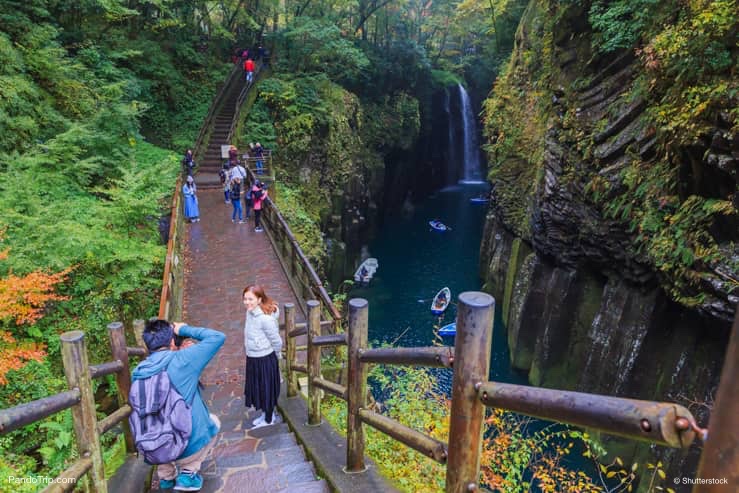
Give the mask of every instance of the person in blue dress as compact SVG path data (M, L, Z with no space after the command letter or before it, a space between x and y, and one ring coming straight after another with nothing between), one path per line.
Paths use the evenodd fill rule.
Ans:
M199 210L197 197L196 195L197 189L192 176L188 176L185 185L183 186L184 204L184 214L186 219L190 222L199 222Z

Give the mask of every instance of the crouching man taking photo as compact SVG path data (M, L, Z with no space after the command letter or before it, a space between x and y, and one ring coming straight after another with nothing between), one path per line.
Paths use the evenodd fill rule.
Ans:
M160 490L197 491L202 488L203 480L200 471L201 465L215 442L220 426L218 418L210 413L200 394L198 382L202 372L224 343L226 337L221 332L206 328L193 327L183 323L171 323L165 320L150 320L146 325L143 336L150 355L134 369L129 400L133 410L129 419L137 450L147 463L156 464ZM191 338L199 342L178 349L175 343L175 336Z

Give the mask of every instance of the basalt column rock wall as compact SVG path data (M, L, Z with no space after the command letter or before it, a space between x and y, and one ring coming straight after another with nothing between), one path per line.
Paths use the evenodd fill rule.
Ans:
M553 388L652 400L673 400L685 404L699 419L706 419L706 408L693 403L711 403L718 383L729 328L711 318L680 306L668 299L660 288L640 286L618 277L606 277L599 269L581 267L576 269L559 265L538 253L526 242L510 233L492 213L488 217L481 255L481 274L485 283L483 288L496 298L508 336L511 363L517 369L527 373L531 384ZM654 460L654 452L673 470L687 471L696 468L698 451L693 449L688 453L661 449L649 453L632 442L612 441L608 450L625 458Z
M532 0L519 26L511 63L486 104L486 128L494 196L485 226L481 248L481 274L485 288L497 298L507 332L513 366L527 372L534 385L657 400L712 401L739 295L737 284L739 260L739 225L736 212L728 210L705 229L703 246L718 245L720 255L681 264L700 281L682 282L673 272L669 278L650 238L662 234L668 249L679 247L685 236L667 228L685 212L681 205L690 200L702 203L739 201L739 139L722 113L706 124L705 137L688 146L662 143L650 109L656 103L643 92L643 64L630 49L603 58L593 51L587 6ZM633 182L662 179L678 181L677 190L689 190L690 194L648 198L639 203L639 193L653 193L659 187L634 192ZM629 208L621 207L615 215L610 207L616 201L657 208L654 230L647 232ZM599 196L592 191L605 183ZM692 253L703 247L696 242Z

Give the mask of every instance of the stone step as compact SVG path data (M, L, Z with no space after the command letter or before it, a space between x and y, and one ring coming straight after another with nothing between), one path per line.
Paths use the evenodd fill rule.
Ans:
M331 490L328 484L325 480L321 479L321 480L312 481L306 483L294 484L282 489L276 490L275 493L294 493L298 492L301 493L330 493Z
M216 476L204 476L204 483L201 492L209 493L258 492L287 491L302 492L294 486L318 481L311 463L304 462L271 466L261 463L230 468L220 471Z
M108 491L111 493L140 493L145 487L153 466L144 463L143 459L133 454L129 454L124 463L114 474L108 481Z

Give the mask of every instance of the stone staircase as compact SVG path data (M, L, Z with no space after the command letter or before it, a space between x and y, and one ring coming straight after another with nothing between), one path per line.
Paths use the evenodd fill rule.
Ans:
M204 481L202 493L269 492L330 493L327 481L318 478L313 465L307 460L302 446L297 443L295 436L284 422L251 430L252 423L259 413L244 408L242 396L219 397L224 391L233 394L234 385L210 386L202 393L211 411L217 413L221 420L221 429L217 436L217 441L208 458L202 463L201 471ZM155 474L150 491L172 491L159 489Z
M200 189L219 188L221 186L218 173L222 166L224 160L221 156L221 145L229 144L228 135L235 113L235 106L244 84L243 77L236 77L226 91L224 99L213 120L213 125L204 154L200 157L196 182Z
M212 453L212 457L203 464L204 487L201 491L205 493L228 492L282 492L329 493L330 489L325 480L318 479L313 466L306 458L302 446L298 445L294 434L290 432L287 424L281 423L252 430L244 429L244 425L249 425L258 414L254 411L248 412L243 410L244 420L238 415L231 415L223 421L217 444ZM244 410L242 403L238 401L237 406Z

